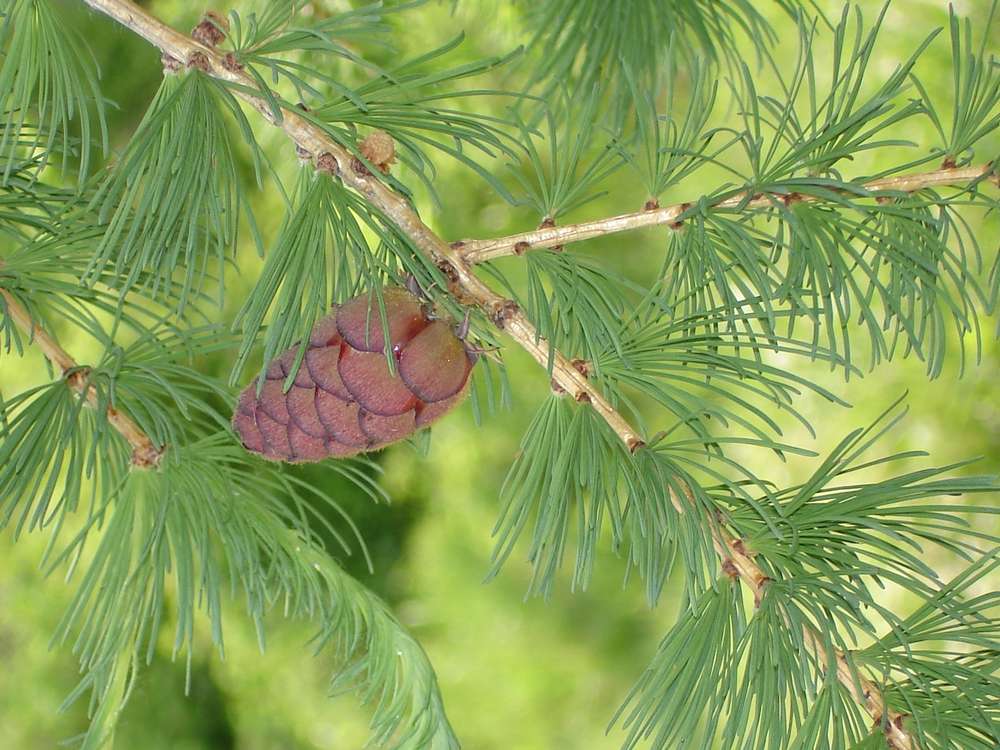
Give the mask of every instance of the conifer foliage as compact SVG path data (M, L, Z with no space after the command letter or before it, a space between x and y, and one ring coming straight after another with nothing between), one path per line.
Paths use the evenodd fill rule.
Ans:
M290 464L313 461L382 500L369 452L415 435L464 401L502 421L508 388L503 351L522 347L551 381L501 491L492 576L524 549L533 569L531 593L548 594L570 566L574 588L586 586L607 544L643 582L651 608L676 570L684 580L677 619L609 723L624 747L939 749L1000 747L1000 537L994 532L997 481L959 466L935 467L920 453L881 454L881 437L903 417L901 402L844 437L803 483L782 487L744 458L810 454L781 438L786 420L809 425L799 405L805 391L841 405L841 397L796 371L796 362L823 362L852 382L882 362L917 356L933 378L1000 330L988 318L1000 304L1000 256L982 229L999 208L1000 63L995 56L997 2L976 2L976 19L942 14L945 24L890 70L874 64L889 5L826 16L813 3L779 0L771 16L747 0L508 0L526 24L525 49L505 57L455 63L460 37L409 60L373 61L424 2L375 4L274 0L206 13L189 35L129 0L2 0L0 83L0 343L4 364L36 348L47 358L51 378L0 400L0 527L15 538L45 534L44 569L67 574L77 594L55 637L78 656L83 679L68 700L89 699L88 750L112 741L116 721L169 619L176 655L190 660L200 617L218 650L224 647L223 601L242 601L263 642L265 618L279 612L316 624L316 645L336 658L335 688L351 688L372 711L372 743L389 748L458 748L429 658L383 602L343 571L323 539L366 554L348 513ZM129 67L101 71L78 28L84 15L106 34L133 32L160 51L164 78L120 154L110 154L104 85ZM500 198L536 215L537 227L509 237L447 241L421 218L422 203L454 199L435 177L442 159L476 172ZM620 274L580 248L596 237L629 250L628 231L653 226L663 241L658 273ZM225 291L242 231L265 258L252 292L228 321ZM287 211L273 239L257 226L253 189L279 193ZM950 95L922 82L928 55L950 52ZM621 214L578 222L597 193L622 189ZM889 583L919 603L911 613L888 610L877 591ZM290 178L264 125L296 153L298 174ZM931 548L962 563L946 581L927 562ZM510 90L495 91L471 80L501 67ZM82 364L56 330L99 353ZM205 370L206 354L230 363L228 381ZM627 204L625 185L642 187L637 204ZM796 36L778 39L774 16Z

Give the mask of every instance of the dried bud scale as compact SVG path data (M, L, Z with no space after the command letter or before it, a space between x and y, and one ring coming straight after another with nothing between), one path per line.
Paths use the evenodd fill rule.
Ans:
M241 393L233 419L233 426L246 448L274 461L307 462L346 456L377 449L405 438L449 412L467 396L469 375L476 359L445 321L428 318L419 299L404 289L390 286L382 291L391 352L395 355L396 373L390 372L384 353L386 342L380 310L365 294L344 303L314 325L303 359L290 390L283 387L299 353L298 345L278 356L268 367L258 396L256 380Z
M316 160L316 169L323 172L334 175L338 175L340 171L340 168L336 158L331 154L327 152L323 152Z
M232 52L229 52L224 55L222 62L223 68L231 73L237 74L242 72L245 69L243 65Z
M212 73L212 66L209 57L202 52L195 50L197 51L192 52L188 58L187 65L188 69L196 69L206 73Z
M210 10L205 12L201 21L192 31L192 37L198 42L207 47L213 48L223 41L229 29L228 20L221 14Z
M164 52L161 56L161 63L164 75L170 75L177 74L183 67L180 61L176 58Z

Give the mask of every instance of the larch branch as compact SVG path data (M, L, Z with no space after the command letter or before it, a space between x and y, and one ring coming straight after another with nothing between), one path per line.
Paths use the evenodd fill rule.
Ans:
M0 288L0 296L3 300L6 314L13 320L15 324L59 371L70 389L84 396L88 407L100 409L100 401L96 388L88 381L88 369L80 366L62 347L54 337L38 325L24 306L8 290ZM151 468L157 466L162 458L165 449L156 447L149 437L130 416L109 404L106 408L106 417L109 424L124 437L132 448L132 465L141 468Z
M905 715L887 708L880 690L874 682L860 674L850 663L848 654L838 649L834 649L833 656L836 662L837 679L857 703L862 706L875 725L882 730L891 750L918 750L918 745L903 725ZM720 520L714 523L709 519L714 548L722 563L722 570L728 575L745 583L754 596L755 603L758 607L771 580L756 561L757 555L745 545L744 541L728 531ZM828 662L828 652L822 638L812 627L804 626L802 632L803 643L819 665ZM688 505L684 504L672 489L670 494L672 505L681 514L694 507L694 496L687 487L683 487Z
M597 220L561 226L544 226L536 230L494 239L466 240L456 243L465 262L471 265L510 255L520 255L529 250L558 247L572 243L653 226L679 227L683 215L698 203L686 202L664 207L657 207ZM878 199L897 193L913 193L927 188L951 185L964 185L989 177L995 168L991 163L980 166L941 169L929 172L902 175L857 184L857 190L849 192L843 189L830 190L841 195L853 195ZM817 202L823 199L815 195L791 192L750 193L742 191L707 205L708 209L729 209L748 210L771 207L780 203Z
M548 343L512 301L499 295L472 273L473 263L513 251L518 244L527 240L531 246L547 247L642 226L674 223L685 208L677 207L643 212L573 227L557 227L501 240L449 244L429 229L405 199L363 168L350 152L293 109L284 108L278 120L267 102L256 93L258 83L244 72L236 60L175 31L128 0L83 0L87 5L111 17L160 49L165 56L236 86L232 92L253 107L270 123L282 129L303 153L309 154L317 168L334 173L382 212L427 257L437 264L451 281L450 290L462 302L476 305L540 364L547 368L550 352ZM584 369L555 352L553 371L553 382L580 402L589 402L632 452L644 444L638 433L589 381ZM725 570L733 569L759 598L768 579L742 543L717 524L712 528L717 550ZM846 656L838 651L838 678L872 717L880 723L886 707L875 684L863 679L856 681ZM886 736L894 750L915 750L916 745L902 727L901 715L889 714ZM806 634L806 645L820 660L825 652L820 638L811 632ZM984 175L984 169L970 170L966 180ZM946 184L956 179L952 170L948 175L935 184ZM746 195L726 199L737 205L748 199ZM502 253L491 249L482 258L482 250L504 246ZM882 189L904 189L897 182ZM676 507L683 508L677 497L673 499ZM774 198L764 197L750 200L770 201Z
M233 85L233 94L248 103L273 125L282 129L301 151L309 154L318 168L336 173L345 184L358 192L377 208L423 253L440 267L450 279L456 297L479 308L544 367L548 367L550 347L514 302L497 294L474 274L457 248L452 247L425 224L406 199L368 172L354 156L319 127L291 108L283 108L279 122L268 102L255 93L259 86L231 55L222 53L172 29L129 0L82 0L90 7L114 19L158 48L167 57ZM639 434L614 408L597 388L563 356L556 351L553 358L553 381L578 400L589 402L632 452L644 443Z
M917 744L903 725L904 714L887 709L879 687L871 680L863 676L851 664L847 654L839 649L834 650L838 680L852 698L868 713L876 727L882 729L889 747L895 750L917 750ZM713 531L713 539L716 550L723 562L723 569L730 575L743 581L753 593L755 601L759 603L770 580L755 560L756 555L746 547L742 540L733 536L720 524ZM802 626L803 644L820 665L827 661L827 649L821 636L811 626Z

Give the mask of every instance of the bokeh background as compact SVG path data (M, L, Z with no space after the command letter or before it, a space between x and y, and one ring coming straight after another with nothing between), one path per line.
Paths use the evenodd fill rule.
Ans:
M525 599L530 571L521 548L496 578L487 582L498 489L534 409L548 392L545 375L513 347L505 353L512 381L512 409L475 424L467 404L435 428L427 456L404 444L377 457L393 504L376 506L319 466L306 470L312 480L326 483L357 521L376 561L372 575L356 557L343 559L345 567L385 598L425 647L437 671L450 717L465 747L476 750L599 749L619 747L621 737L606 724L674 619L677 595L668 591L655 611L647 608L640 585L623 586L624 561L604 550L589 590L572 592L565 574L549 600ZM185 663L171 661L168 635L125 712L114 747L126 750L310 750L314 748L362 748L368 712L350 696L328 698L325 682L334 664L306 647L311 625L273 619L263 654L237 600L229 604L224 661L203 639L193 661L190 695L184 695ZM852 382L801 361L788 363L854 404L844 410L807 395L799 405L818 428L815 438L788 420L786 438L823 454L853 427L866 424L905 391L911 413L884 445L885 450L924 449L938 465L981 455L974 473L1000 472L1000 351L991 338L997 322L990 319L981 360L960 374L956 359L937 380L928 381L923 362L900 358ZM14 544L8 533L0 537L0 748L50 749L86 728L86 701L59 710L77 680L77 664L68 647L50 648L49 639L72 593L74 582L43 576L37 565L45 539L27 537ZM454 60L506 53L533 35L519 4L500 0L433 1L408 13L394 36L396 53L379 52L381 62L424 51L464 30L468 38ZM78 14L104 71L104 92L118 106L111 110L114 145L123 146L160 82L159 54L103 18ZM421 210L438 233L449 239L501 235L534 227L539 217L507 205L469 169L439 159L440 208L421 194ZM896 0L888 13L872 72L886 76L935 27L947 25L946 5L938 0ZM573 249L600 255L613 269L641 281L656 271L667 243L661 230L617 236ZM630 211L642 205L634 180L624 171L607 185L607 193L565 221ZM0 352L0 389L14 394L46 377L37 352L20 358ZM943 34L918 69L927 88L944 96L949 83L950 50ZM251 247L244 247L228 283L228 320L248 291L260 266ZM754 456L757 474L788 483L807 476L818 459L794 459L784 464L766 456ZM143 3L179 28L191 28L204 8L186 0ZM254 196L258 219L272 238L282 212L276 190L266 188ZM984 248L995 253L1000 237L997 217L971 216ZM277 161L294 166L290 146L262 126L259 135ZM474 85L516 88L525 68L495 71ZM664 201L687 200L712 187L718 176L705 172L702 183L690 183ZM56 331L80 362L97 352L67 329ZM968 0L954 4L965 15L985 15L990 0ZM224 377L231 362L220 356L203 367ZM946 577L960 562L940 555L932 559ZM910 123L909 137L930 144L932 132ZM776 30L790 40L791 23L772 13ZM910 604L890 589L886 604L903 610ZM478 102L477 106L502 114L502 100ZM713 124L724 124L728 115L724 96ZM518 260L510 258L502 267L516 280ZM871 17L882 3L865 0L860 5ZM990 46L1000 50L1000 29L994 28ZM875 165L862 159L857 172L871 172ZM820 3L838 16L840 3Z

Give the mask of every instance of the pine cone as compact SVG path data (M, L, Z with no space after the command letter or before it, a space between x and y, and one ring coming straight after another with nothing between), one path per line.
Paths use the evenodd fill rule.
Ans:
M445 321L428 319L419 300L404 289L390 287L383 290L391 347L396 359L396 375L391 375L386 360L381 312L363 294L343 304L314 325L306 352L292 387L285 393L282 388L300 346L296 345L278 357L269 365L259 398L256 380L241 393L232 424L247 449L273 461L312 462L374 450L405 438L447 413L466 396L469 374L476 359Z

